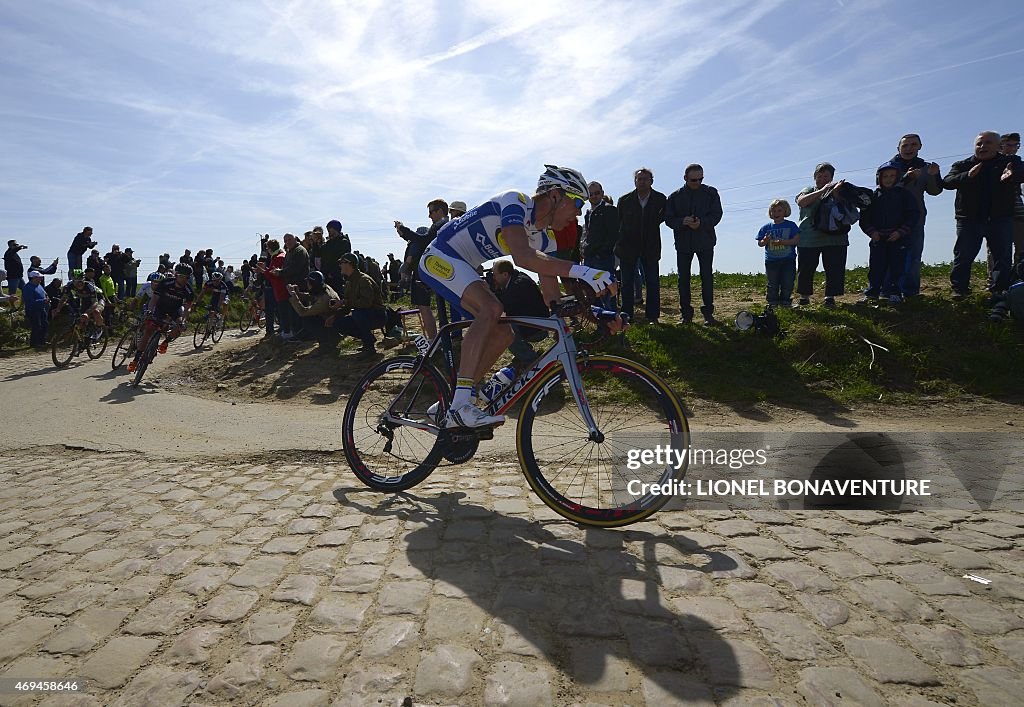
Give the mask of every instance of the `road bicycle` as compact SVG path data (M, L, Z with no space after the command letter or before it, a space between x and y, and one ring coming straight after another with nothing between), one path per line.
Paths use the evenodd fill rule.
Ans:
M127 359L134 357L142 338L143 325L144 319L137 317L128 327L121 336L115 348L112 359L111 364L113 370L119 369Z
M559 301L552 317L502 317L500 322L552 332L556 342L486 405L488 415L504 415L520 404L516 433L516 447L521 469L534 492L552 510L575 523L611 528L643 520L663 506L672 497L651 488L680 480L685 474L690 435L680 399L664 380L649 368L622 357L588 353L609 337L608 317L595 314L590 287L581 284L576 293ZM420 484L438 466L464 463L474 456L481 440L493 438L493 429L443 429L442 424L452 399L457 370L450 334L471 324L465 321L444 325L425 351L416 356L400 356L382 361L365 373L348 400L343 419L343 446L347 460L360 481L376 491L398 492ZM634 463L640 451L662 449L667 463L655 465ZM570 322L578 322L585 331L600 333L578 350Z
M152 330L144 351L140 353L131 387L138 387L148 367L155 359L157 355L161 337L170 334L175 325L170 318L157 319L152 315L144 322L140 336L140 345L146 329Z
M90 359L96 359L103 355L107 345L108 337L107 327L96 325L91 316L72 314L71 323L66 326L52 337L51 354L54 364L59 368L67 366L71 360L85 351ZM83 327L82 318L86 318L87 322Z
M253 301L245 300L244 305L239 324L240 330L243 333L247 331L255 324L258 330L265 326L265 312L263 307L258 307L254 305Z
M210 309L205 317L196 324L193 339L194 348L198 349L202 347L208 339L212 340L214 344L219 343L223 335L225 328L225 317L218 311L214 309Z

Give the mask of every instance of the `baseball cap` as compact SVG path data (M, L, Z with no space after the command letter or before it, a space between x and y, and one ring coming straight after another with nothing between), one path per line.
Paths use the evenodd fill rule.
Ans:
M358 257L351 253L346 253L339 258L339 263L347 263L354 266L358 266Z
M29 270L28 275L29 279L36 277L44 278L45 277L43 273L37 270Z

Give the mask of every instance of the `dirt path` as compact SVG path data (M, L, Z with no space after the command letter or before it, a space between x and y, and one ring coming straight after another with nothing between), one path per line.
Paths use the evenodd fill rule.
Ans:
M158 358L138 390L130 387L126 370L110 370L110 348L101 360L80 359L64 370L55 369L48 355L24 355L0 360L0 379L8 413L0 437L0 449L22 449L60 445L107 451L137 451L158 457L196 459L295 450L326 452L339 451L341 418L347 392L370 361L351 355L330 359L314 356L308 346L283 347L259 342L259 335L231 333L213 351L195 352L184 338L175 343L168 354ZM690 399L691 426L697 435L701 431L1008 431L1019 425L1020 407L981 400L946 401L893 409L860 408L807 411L767 405L740 408ZM482 458L504 457L514 450L512 420L481 451Z

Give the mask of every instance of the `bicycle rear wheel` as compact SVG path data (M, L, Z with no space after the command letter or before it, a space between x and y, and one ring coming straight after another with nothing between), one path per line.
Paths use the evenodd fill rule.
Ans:
M86 330L84 341L86 352L90 359L94 360L102 356L105 351L108 341L108 331L106 327L97 327L94 323L90 323ZM100 338L94 340L92 337L98 333Z
M252 313L249 307L247 305L241 314L239 326L241 332L244 333L254 324Z
M226 318L223 316L218 316L213 324L212 339L215 344L219 342L223 336L226 324Z
M395 492L407 489L419 483L431 473L441 460L444 449L435 420L427 409L437 403L437 419L445 414L449 397L449 386L434 366L425 362L414 379L410 378L417 359L410 356L399 356L379 363L364 375L350 396L343 418L343 449L352 469L361 482L374 490ZM426 427L426 429L384 421L384 415L390 410L393 417Z
M132 383L132 387L138 387L148 366L156 356L162 333L158 328L152 334L145 350L142 354L139 359L134 378Z
M65 328L53 336L51 346L51 356L54 363L59 369L69 364L75 353L77 341L77 335L74 324Z
M547 506L568 519L585 525L612 527L636 522L651 515L671 499L671 495L652 494L643 484L664 484L684 477L690 438L687 422L679 398L657 374L634 362L614 356L590 356L577 361L591 412L604 439L594 442L575 402L563 369L555 368L534 383L524 401L517 429L517 447L522 470L532 488ZM677 469L672 462L654 466L637 464L630 451L667 447L681 455L683 462Z

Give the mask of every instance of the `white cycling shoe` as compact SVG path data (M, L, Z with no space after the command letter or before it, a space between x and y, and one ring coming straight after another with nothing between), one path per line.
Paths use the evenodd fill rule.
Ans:
M467 403L460 407L449 411L444 422L444 428L448 429L455 428L477 428L497 425L505 422L505 416L495 416L489 415L471 403Z

